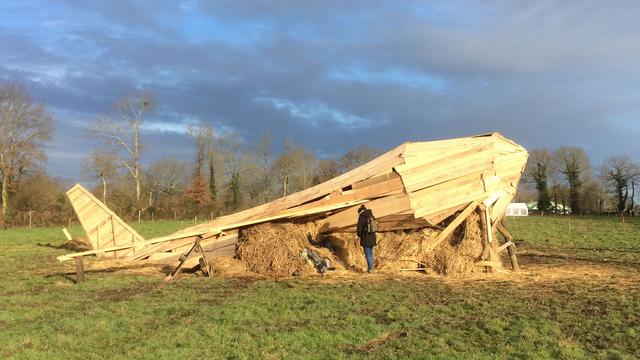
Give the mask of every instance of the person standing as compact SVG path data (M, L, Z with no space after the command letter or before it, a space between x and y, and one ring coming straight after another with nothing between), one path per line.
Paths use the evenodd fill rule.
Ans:
M376 239L377 223L371 209L367 209L364 205L361 205L358 211L357 234L360 239L360 245L363 247L368 267L367 269L368 273L373 273L373 249L376 245Z

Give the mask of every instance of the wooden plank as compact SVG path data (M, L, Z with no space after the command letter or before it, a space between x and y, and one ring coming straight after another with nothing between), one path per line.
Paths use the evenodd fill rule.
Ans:
M450 181L453 178L476 175L479 177L485 170L493 168L492 159L488 157L481 161L472 163L460 163L446 169L438 169L428 175L414 176L416 177L403 176L403 179L405 186L407 192L413 192L436 185Z
M432 251L441 243L452 234L455 229L477 208L481 201L476 200L470 204L450 223L447 226L432 242L427 243L425 247L426 251Z
M345 203L335 204L305 210L284 212L277 215L236 223L224 225L216 228L209 228L204 236L208 237L229 229L235 229L251 225L283 219L292 219L320 213L325 213L345 208L354 207L368 201L362 200L360 201L354 201Z
M467 204L461 204L427 215L423 217L430 225L434 226L453 215L467 206Z
M404 194L388 196L367 202L365 206L373 211L374 216L378 217L382 217L411 209L411 207L408 195ZM325 219L319 221L320 232L324 232L333 231L355 225L357 223L358 215L357 210L359 206L353 206L329 216Z
M480 144L469 149L457 149L449 151L446 156L430 161L422 163L418 163L414 161L407 162L403 165L397 165L394 169L404 177L414 175L427 175L435 169L447 168L451 166L453 162L462 161L474 162L478 159L484 158L488 155L494 156L491 151L493 145L489 144Z
M504 250L508 247L512 245L514 245L515 244L511 241L508 241L506 242L499 247L498 252L502 252Z
M314 199L320 198L336 190L350 186L358 182L389 171L395 166L404 163L403 155L405 144L402 144L394 149L378 157L370 162L328 181L305 190L299 192L247 210L219 218L211 222L186 229L183 231L193 231L200 228L217 228L222 227L229 228L228 224L240 223L265 217L275 216L279 213Z
M75 259L76 266L77 282L84 282L85 280L85 276L83 262L83 258L81 257L79 257Z
M404 192L404 186L402 180L400 176L396 174L395 176L383 181L354 189L356 199L360 200L373 198L388 195L396 194L400 194Z
M481 204L481 208L483 209L483 213L482 216L484 216L486 220L486 221L487 229L486 227L487 235L487 240L490 245L493 241L493 231L490 214L489 209L488 207L483 204Z
M62 230L67 240L67 241L71 241L72 239L71 235L70 234L67 229L63 227L63 229Z
M187 233L176 235L172 235L161 237L155 238L150 240L131 243L110 247L101 249L85 251L62 255L56 258L60 261L65 261L70 260L76 257L86 256L91 255L95 255L99 253L103 253L132 248L137 246L148 245L175 240L180 238L184 238L189 237L198 236L202 234L201 232L196 232L192 233Z

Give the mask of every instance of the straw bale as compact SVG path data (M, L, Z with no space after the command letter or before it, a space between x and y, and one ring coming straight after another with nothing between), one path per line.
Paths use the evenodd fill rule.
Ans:
M208 263L210 264L211 270L214 274L219 275L224 277L228 276L230 277L247 274L248 270L244 262L238 259L228 257L224 256L213 256L211 257L207 256Z
M482 267L475 265L476 262L481 259L483 248L482 232L480 225L480 217L475 211L466 220L447 240L442 243L430 254L426 257L424 261L428 267L441 274L446 275L461 276L484 271ZM493 241L490 249L491 255L491 259L500 262L500 258L497 254L498 245L498 241Z
M337 259L329 250L313 246L309 241L308 237L315 239L317 235L317 227L313 222L300 224L286 223L266 223L242 229L239 234L237 256L252 272L280 277L292 275L297 270L301 275L316 273L315 269L302 259L300 254L305 249L310 249L322 256L328 258L332 266L340 265Z

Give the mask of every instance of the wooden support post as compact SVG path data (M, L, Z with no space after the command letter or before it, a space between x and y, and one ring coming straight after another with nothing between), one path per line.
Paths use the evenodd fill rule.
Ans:
M511 243L507 248L510 258L513 270L518 272L519 266L515 250L515 245L513 242L513 237L501 221L497 226L497 230L502 234L507 242Z
M481 229L483 246L483 250L481 256L481 260L484 262L490 262L492 261L491 257L490 246L489 242L491 230L489 223L487 222L486 211L487 207L483 204L480 204L478 207L480 214ZM492 272L492 266L484 266L486 272Z
M487 235L488 243L491 244L493 240L493 227L491 223L491 219L489 207L485 206L484 211L484 215L486 219L487 227Z
M169 282L173 280L181 270L182 266L194 250L199 250L202 254L204 259L204 251L200 245L201 237L197 237L192 247L185 253L179 258L180 262L173 271L164 278L164 282ZM209 267L208 263L205 257L204 261L204 265L205 263L207 268L206 275L210 277Z
M515 250L515 245L512 243L511 245L507 247L507 248L510 258L512 265L512 267L514 271L518 271L519 270L519 266L516 255Z
M102 254L100 252L100 225L97 225L96 236L96 250L99 251L95 254L98 258L102 257Z
M76 266L77 282L83 282L85 281L85 277L83 263L83 257L80 256L75 258Z
M67 241L71 241L72 239L71 235L70 234L66 228L63 228L62 230L67 240Z
M111 227L112 242L113 246L117 246L116 241L115 227L114 222L113 215L109 215ZM113 254L113 258L116 259L117 257L117 251L114 251Z
M431 242L426 245L426 250L430 251L434 249L452 233L477 207L480 202L481 201L477 200L468 205L439 235Z

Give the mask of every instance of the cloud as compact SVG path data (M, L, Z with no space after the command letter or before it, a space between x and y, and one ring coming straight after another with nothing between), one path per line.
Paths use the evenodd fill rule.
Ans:
M371 126L372 122L368 119L332 108L325 103L313 100L307 101L297 102L287 99L268 97L261 97L254 100L258 102L268 102L278 110L286 110L292 116L300 120L305 124L314 127L326 125L333 125L339 128L346 128L351 129Z
M56 114L56 130L49 167L53 174L74 177L79 173L79 163L64 160L63 151L88 154L96 144L82 139L86 126L100 115L114 116L114 101L134 90L143 88L156 94L158 108L145 121L144 134L148 139L145 163L176 153L188 160L194 148L184 133L191 121L212 125L220 134L237 133L248 145L265 133L271 133L276 150L285 138L321 154L340 154L362 143L386 150L406 141L446 138L498 130L530 148L572 144L585 147L595 163L615 154L629 154L640 160L640 146L636 144L640 131L633 121L639 111L640 55L640 26L636 18L640 5L635 1L607 2L461 2L309 1L303 7L292 1L201 1L167 2L135 1L84 2L71 0L58 3L9 1L0 3L0 36L4 41L0 59L0 81L23 81L35 99Z

